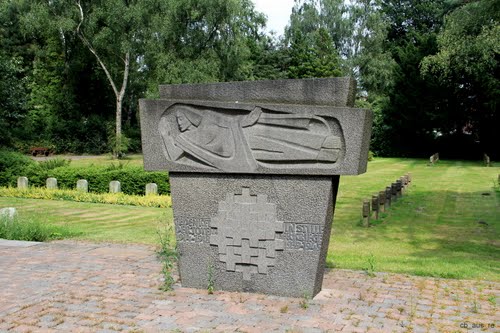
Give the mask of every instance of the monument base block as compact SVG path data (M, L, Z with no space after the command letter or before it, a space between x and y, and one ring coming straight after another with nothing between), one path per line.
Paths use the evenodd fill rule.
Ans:
M170 179L177 244L179 252L179 270L183 286L204 289L211 285L217 290L253 292L295 297L314 297L321 289L339 180L339 176L261 175L239 174L210 174L171 172Z

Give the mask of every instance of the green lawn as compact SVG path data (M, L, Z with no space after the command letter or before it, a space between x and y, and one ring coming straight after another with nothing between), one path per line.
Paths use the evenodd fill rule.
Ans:
M379 158L369 164L367 173L354 177L341 177L341 181L334 221L327 264L332 267L360 269L368 268L368 259L373 256L376 270L408 273L416 275L500 280L499 248L500 210L500 192L494 190L500 168L496 167L485 168L480 162L440 161L435 166L427 166L427 160L411 159L385 159ZM357 225L361 217L361 207L363 198L369 198L406 172L411 172L414 181L405 196L394 205L378 225L368 228L362 228Z
M158 244L157 229L166 223L172 223L172 209L167 209L119 205L86 203L67 201L59 201L0 197L0 207L12 206L18 208L20 217L24 217L28 219L40 219L45 222L58 225L66 225L76 232L81 234L77 239L108 242Z
M367 268L369 257L374 262L376 271L386 271L439 277L500 280L499 246L500 210L500 191L494 189L500 171L499 167L484 167L480 162L440 161L435 166L427 166L427 160L414 159L378 158L368 164L368 173L358 176L345 176L341 177L327 263L331 267L358 269ZM78 238L93 241L133 242L157 244L156 230L159 222L172 224L172 210L155 208L28 199L0 198L0 207L11 206L19 207L20 214L43 217L50 223L66 224L84 233ZM413 182L405 196L394 205L375 226L364 228L359 225L362 201L381 190L406 172L412 172ZM99 159L83 160L72 161L72 165L83 163L100 164ZM139 158L132 158L133 163L141 164ZM104 163L112 162L108 157Z
M69 159L71 160L70 167L89 167L95 165L116 165L121 163L132 166L143 166L143 159L142 155L138 154L133 154L131 155L127 155L126 158L119 160L113 159L111 155L87 156L58 155L53 158Z

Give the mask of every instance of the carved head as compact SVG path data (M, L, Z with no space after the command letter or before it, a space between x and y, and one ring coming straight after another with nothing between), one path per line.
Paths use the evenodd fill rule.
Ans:
M177 111L176 113L176 117L179 128L181 132L191 129L193 126L198 127L201 121L201 117L197 114L185 106L180 106Z

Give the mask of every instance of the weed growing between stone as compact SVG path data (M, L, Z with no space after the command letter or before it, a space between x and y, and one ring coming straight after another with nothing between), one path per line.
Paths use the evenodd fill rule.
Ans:
M285 305L280 308L280 313L287 313L289 309L288 305Z
M36 219L32 217L28 218L17 216L12 219L8 217L0 217L0 238L10 240L33 241L43 242L58 239L73 237L77 235L78 233L71 230L65 226L55 226Z
M301 308L305 310L309 308L309 302L310 298L308 294L304 294L303 298L300 300L299 304Z
M214 284L213 269L214 271L213 264L209 264L208 271L208 278L207 291L209 295L211 295L213 294L215 289Z
M364 269L368 276L373 277L375 277L376 276L375 271L375 258L373 254L370 254L369 258L368 256L368 266L364 268Z
M176 262L178 255L177 249L176 249L174 228L172 224L165 222L160 222L157 230L157 234L159 239L160 247L158 251L158 257L162 260L163 268L162 266L163 284L160 286L160 290L165 291L169 291L173 290L173 286L175 282L174 276L173 274L175 262Z

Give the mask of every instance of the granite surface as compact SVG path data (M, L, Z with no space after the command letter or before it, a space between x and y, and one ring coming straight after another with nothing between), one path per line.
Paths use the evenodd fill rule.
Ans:
M314 297L321 289L340 175L356 175L366 171L372 120L372 111L354 108L355 82L349 78L286 80L160 86L160 100L140 100L142 140L145 170L169 170L177 246L179 251L179 271L183 286L204 289L210 286L216 289L254 292L284 296L303 297Z
M351 107L354 106L356 87L356 83L354 79L349 77L339 77L335 78L317 78L294 80L288 79L278 80L225 82L202 84L190 84L160 85L159 89L160 93L160 99L190 100L194 99L199 100L225 101L230 102L277 103L311 105L347 106Z
M170 176L177 244L180 256L179 269L183 287L206 288L211 283L216 289L255 292L285 296L301 297L305 295L312 297L320 291L324 272L324 267L330 236L333 213L339 177L309 176L227 175L212 175L208 177L202 174L172 172Z
M355 175L365 172L371 132L372 114L369 110L344 107L273 104L261 104L207 101L155 100L140 100L142 138L145 169L150 171L163 170L184 172L229 173L326 175Z

